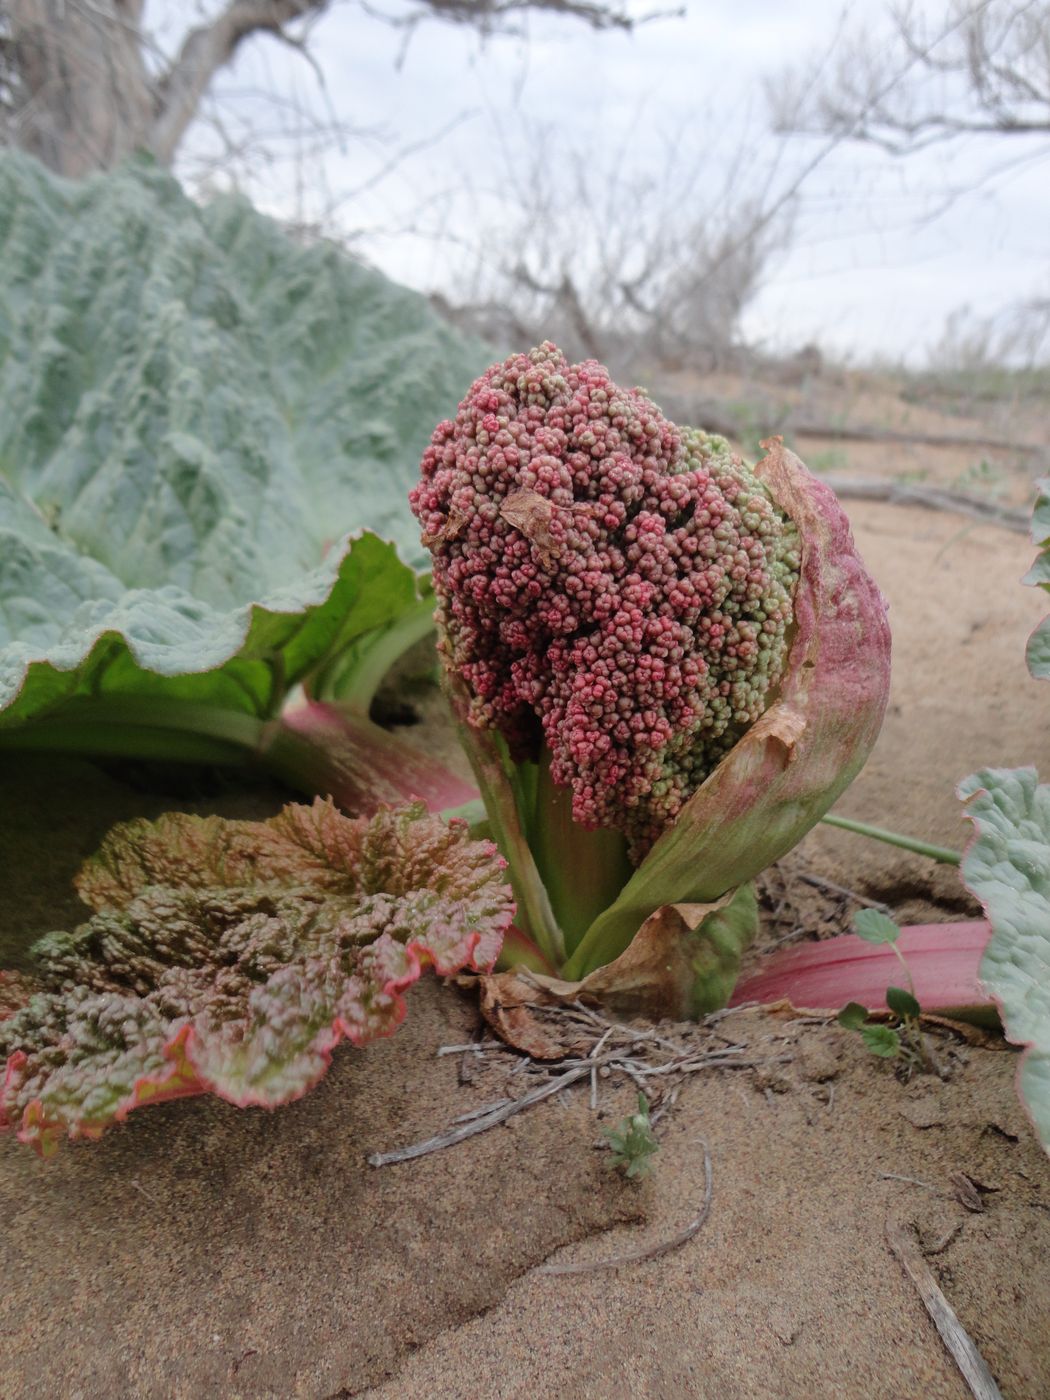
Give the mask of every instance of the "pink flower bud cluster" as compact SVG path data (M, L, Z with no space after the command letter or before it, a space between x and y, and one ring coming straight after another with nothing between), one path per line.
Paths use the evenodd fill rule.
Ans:
M572 787L574 820L588 828L613 827L625 833L633 859L639 860L729 748L766 709L784 666L799 561L797 533L726 441L670 423L640 389L620 390L596 360L572 366L550 342L489 369L472 387L453 420L439 424L422 459L422 479L409 498L433 557L441 650L471 694L470 722L502 733L515 760L535 759L546 744L554 783Z

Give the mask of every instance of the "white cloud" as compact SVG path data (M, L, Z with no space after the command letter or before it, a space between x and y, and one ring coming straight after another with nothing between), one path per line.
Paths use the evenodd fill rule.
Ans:
M397 67L403 36L355 8L336 6L315 29L312 51L326 79L327 101L341 120L373 131L323 155L323 165L306 163L298 185L287 165L259 172L252 194L280 216L320 206L322 192L344 197L375 175L398 146L426 142L463 115L463 123L372 187L339 205L335 218L368 258L396 277L427 290L440 283L459 241L471 241L479 191L491 198L516 175L528 127L546 122L570 144L583 144L638 164L661 159L667 132L682 131L682 161L710 161L713 181L739 156L743 140L757 163L773 161L777 144L764 125L762 77L826 49L838 23L839 0L734 0L734 4L694 4L686 18L643 25L632 35L594 33L566 19L528 15L525 38L481 41L473 31L430 22L419 27ZM1003 154L1002 143L972 142L962 148L940 147L902 163L855 145L836 150L806 184L793 251L778 261L746 320L748 334L784 345L816 340L840 352L916 357L937 338L947 313L964 302L988 312L1050 285L1045 239L1048 197L1045 165L1023 164L1008 179L982 183ZM321 108L315 77L299 55L261 38L248 45L221 85L225 90L279 89ZM238 109L258 123L275 119L259 99L241 96ZM934 219L947 187L977 187ZM450 236L443 245L404 230L417 223ZM804 162L814 146L800 141L790 148L790 161ZM205 132L194 134L190 155L206 148Z

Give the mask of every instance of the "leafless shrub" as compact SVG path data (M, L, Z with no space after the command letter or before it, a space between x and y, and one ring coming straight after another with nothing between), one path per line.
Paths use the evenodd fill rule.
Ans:
M708 134L702 119L664 144L658 158L643 163L628 141L599 150L565 145L564 136L547 127L532 127L514 147L531 152L526 164L509 171L498 198L478 197L477 235L441 299L458 307L458 318L498 344L524 344L551 337L573 358L596 357L620 373L637 374L648 367L713 369L730 362L739 350L740 315L758 290L773 258L788 248L799 182L785 177L777 161L761 166L743 149L719 165L696 153Z
M1032 299L992 315L976 315L970 307L961 307L948 317L942 335L931 349L928 359L931 369L947 375L975 375L1005 367L1014 370L1031 370L1050 365L1050 297Z
M779 76L768 92L776 126L785 132L830 134L873 143L894 154L908 154L934 143L968 135L1050 136L1050 2L1046 0L953 0L935 11L906 0L874 13L866 6L862 22L846 25L821 63Z

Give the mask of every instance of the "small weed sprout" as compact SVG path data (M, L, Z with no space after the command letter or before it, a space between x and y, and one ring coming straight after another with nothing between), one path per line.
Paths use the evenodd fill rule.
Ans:
M648 1101L644 1093L639 1092L637 1111L625 1117L613 1127L604 1130L604 1134L612 1153L612 1163L629 1179L646 1177L652 1168L654 1157L659 1148L659 1144L653 1132L650 1118Z
M940 1069L922 1032L920 1024L921 1007L914 993L914 985L907 962L897 944L901 929L888 915L868 907L855 916L854 927L857 934L867 942L889 946L900 962L909 987L888 986L886 994L887 1007L897 1019L896 1027L869 1020L867 1009L858 1003L850 1002L838 1015L838 1023L845 1029L858 1032L868 1050L878 1057L899 1061L906 1078L921 1068L940 1074Z

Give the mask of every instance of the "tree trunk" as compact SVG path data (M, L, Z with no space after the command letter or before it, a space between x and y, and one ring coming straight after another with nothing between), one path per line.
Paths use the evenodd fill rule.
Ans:
M17 144L60 174L76 178L98 169L111 167L138 148L151 148L150 134L155 117L153 94L141 53L140 4L137 0L94 0L91 8L63 0L9 0L10 35L25 100L14 132Z
M114 166L137 150L145 150L169 167L217 71L232 61L243 40L266 32L302 48L302 40L289 37L283 26L323 12L332 0L227 0L212 17L186 30L177 54L149 71L142 55L147 39L141 26L145 0L3 0L7 28L0 35L0 96L4 96L5 137L63 176L76 177ZM579 15L596 30L613 26L631 29L631 20L597 0L443 0L424 0L423 10L457 23L474 24L485 33L493 13L538 8ZM12 104L3 86L14 86L18 101Z

